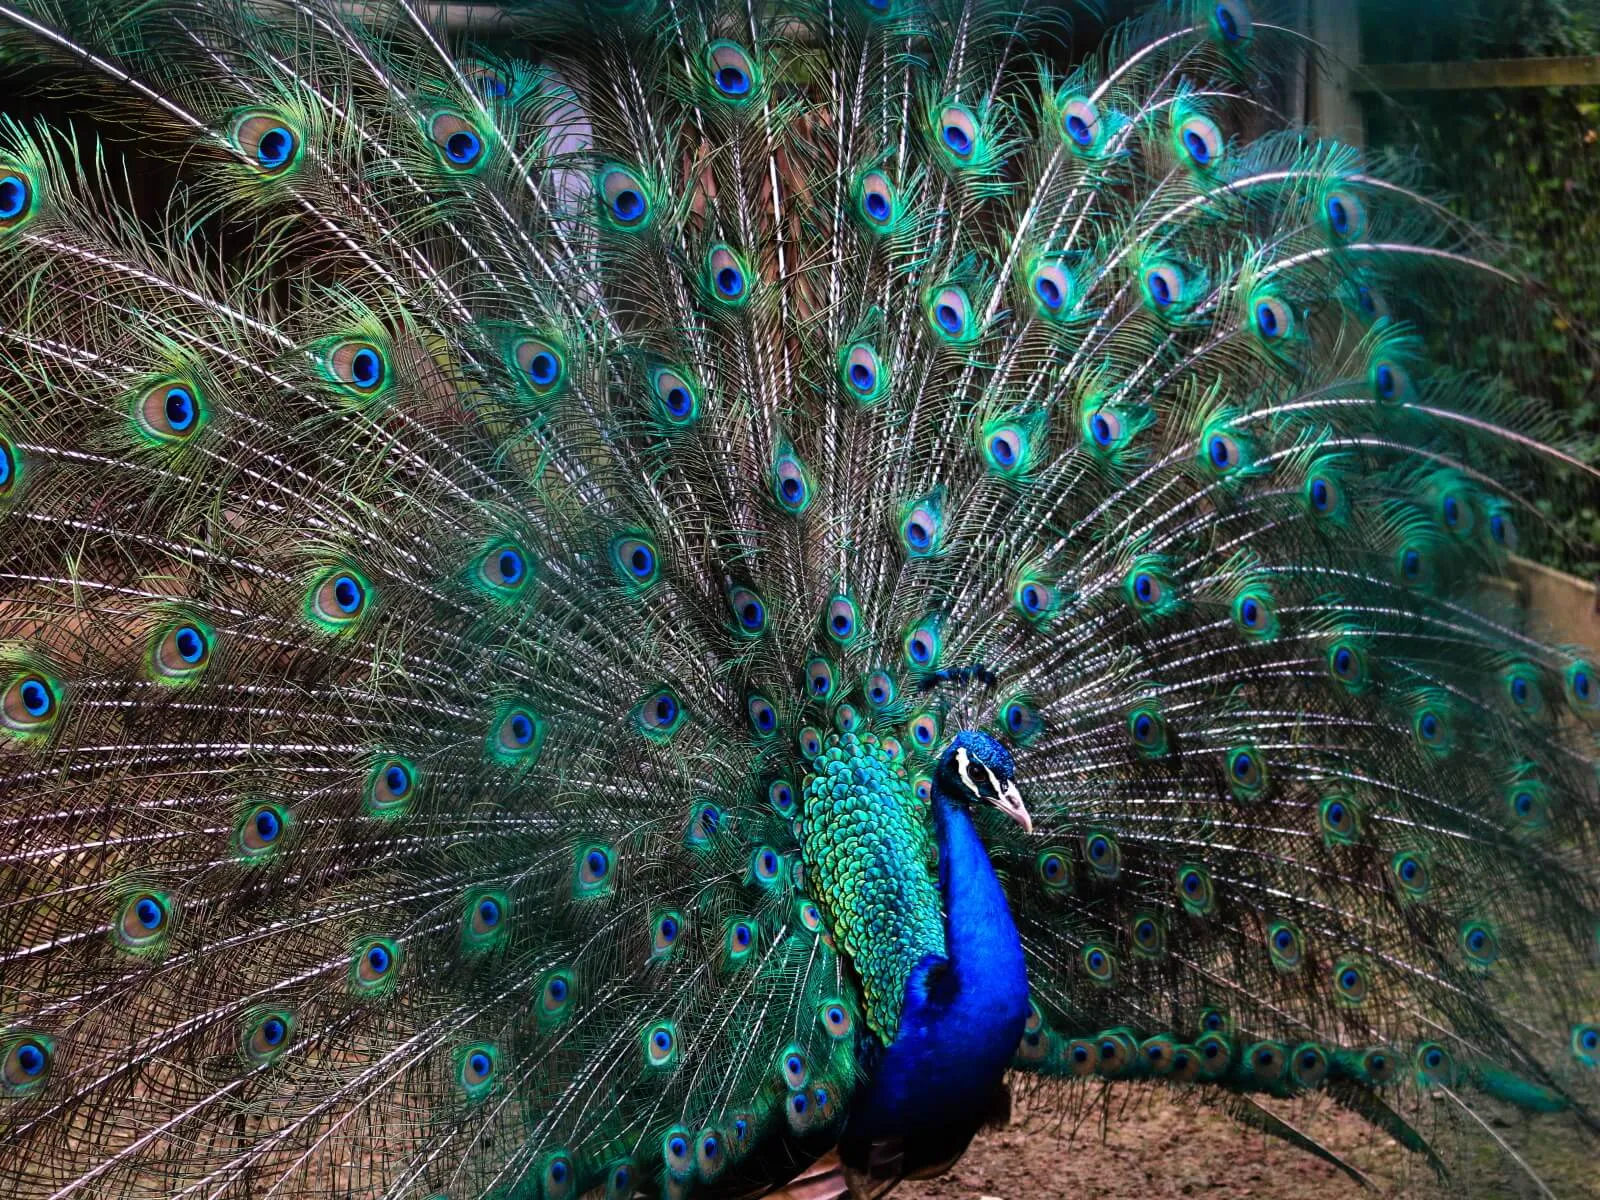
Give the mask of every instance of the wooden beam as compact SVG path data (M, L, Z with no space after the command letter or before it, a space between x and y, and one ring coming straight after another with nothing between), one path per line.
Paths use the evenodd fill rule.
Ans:
M1361 55L1358 0L1310 0L1311 33L1322 49L1311 66L1309 117L1320 134L1357 147L1365 145L1365 132L1362 108L1350 86L1360 68Z
M1356 91L1387 92L1427 90L1459 90L1600 85L1600 55L1586 56L1484 60L1434 63L1405 63L1364 66L1353 81Z

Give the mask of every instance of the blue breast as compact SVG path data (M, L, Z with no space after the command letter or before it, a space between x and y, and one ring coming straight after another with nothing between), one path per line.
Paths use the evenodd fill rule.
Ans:
M979 1125L1017 1048L1028 1013L1028 983L1020 939L986 851L965 809L935 790L934 805L940 853L940 886L945 905L949 959L928 956L913 970L906 987L906 1004L896 1036L872 1069L870 1078L853 1100L848 1135L853 1139L903 1138L940 1129L970 1135Z

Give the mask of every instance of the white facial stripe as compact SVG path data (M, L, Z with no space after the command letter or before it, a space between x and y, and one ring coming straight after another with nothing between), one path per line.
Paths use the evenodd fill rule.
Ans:
M993 793L996 798L1004 795L1004 788L1000 781L993 771L985 764L980 764L987 775L990 782L993 788Z
M981 790L971 777L970 770L971 761L967 750L963 747L958 749L956 757L958 768L958 776L964 784L979 799L983 798Z

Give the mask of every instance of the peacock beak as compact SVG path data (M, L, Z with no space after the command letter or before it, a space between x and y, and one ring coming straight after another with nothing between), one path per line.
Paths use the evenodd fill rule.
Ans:
M1031 817L1024 804L1019 790L1013 782L1007 781L999 789L993 802L998 809L1017 822L1023 829L1025 833L1031 834L1033 827Z

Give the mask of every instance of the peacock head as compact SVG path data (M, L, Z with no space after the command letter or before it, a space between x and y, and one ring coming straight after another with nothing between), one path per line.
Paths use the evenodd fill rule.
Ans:
M964 730L956 735L940 756L936 780L946 796L991 804L1020 824L1026 832L1032 832L1032 821L1014 781L1015 764L1009 751L991 735L980 731Z

